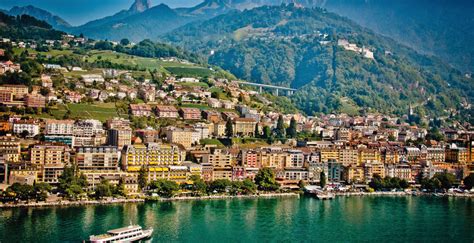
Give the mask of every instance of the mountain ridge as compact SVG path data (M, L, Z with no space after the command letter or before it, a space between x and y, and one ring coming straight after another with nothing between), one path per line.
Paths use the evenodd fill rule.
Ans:
M421 55L389 38L381 36L365 28L346 18L318 8L301 8L294 5L268 6L242 11L233 11L206 21L188 24L163 36L164 40L206 56L211 64L220 66L240 78L257 82L300 88L293 98L300 108L309 114L316 112L339 112L345 101L363 110L370 109L388 112L404 112L411 103L425 104L426 100L431 101L424 111L445 113L449 110L459 108L461 103L466 102L472 103L473 91L473 82L438 59ZM368 50L375 56L369 59L362 53ZM339 40L346 40L348 44L345 48L339 44Z

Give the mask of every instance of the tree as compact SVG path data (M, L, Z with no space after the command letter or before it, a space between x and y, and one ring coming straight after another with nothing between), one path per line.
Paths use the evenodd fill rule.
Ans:
M125 38L121 40L120 43L122 46L126 46L130 44L130 41L126 38Z
M124 178L120 178L118 185L114 188L114 192L113 194L121 196L126 196L127 194L125 186L125 183Z
M441 187L446 190L451 189L454 183L455 183L456 179L454 175L445 171L446 172L440 173L436 173L434 176L434 178L439 180L441 183Z
M108 180L104 179L102 180L101 180L100 184L97 185L95 189L95 197L99 199L103 198L104 197L108 197L112 196L112 186L109 182Z
M35 195L37 200L40 201L45 201L47 198L49 192L51 192L52 188L50 184L42 182L38 183L35 183L33 187L34 187Z
M286 132L287 130L287 136L290 138L295 138L297 135L297 123L294 117L293 116L290 122L290 126L287 128Z
M324 171L321 171L320 174L320 185L323 190L326 186L327 180L326 175Z
M468 176L464 178L463 182L466 189L469 190L473 188L474 184L474 174L472 174L468 175Z
M147 186L148 182L147 177L147 173L146 169L142 166L139 171L138 176L138 185L140 190L142 190Z
M258 189L266 191L274 191L278 189L279 189L279 184L276 182L275 175L274 171L270 168L264 168L259 170L259 171L255 177L255 182L258 187Z
M217 191L215 192L222 193L226 192L227 188L231 186L232 185L231 181L230 181L226 179L219 179L212 181L209 186L209 190L212 192Z
M380 175L376 174L375 174L370 182L369 181L369 186L375 190L376 191L380 190L384 188L384 184Z
M278 119L277 124L276 132L277 138L284 138L285 136L285 127L283 117L281 114Z
M305 181L301 180L298 182L298 185L300 189L304 189L306 186L306 185Z
M242 183L242 192L246 194L254 194L257 188L256 184L251 180L247 178Z
M11 193L16 199L29 201L31 199L35 197L35 194L34 187L30 185L26 184L15 183L13 184L7 188L7 193Z
M163 179L159 179L150 183L150 189L157 192L160 196L167 197L171 197L179 190L179 186L176 182Z
M271 136L271 128L268 126L264 126L263 131L263 138L265 139L269 139Z
M233 137L233 132L234 134L233 128L233 124L231 120L232 119L228 119L226 123L226 125L225 132L227 137L229 138Z
M254 136L257 137L261 136L260 135L259 127L258 122L255 126Z
M59 184L58 188L61 193L65 194L68 198L75 199L81 194L84 193L83 187L84 188L88 186L87 178L83 174L79 174L74 166L65 166L63 173L59 178Z
M195 196L200 196L206 193L207 189L207 184L201 178L199 175L192 175L190 178L190 179L193 183L192 187L191 188Z

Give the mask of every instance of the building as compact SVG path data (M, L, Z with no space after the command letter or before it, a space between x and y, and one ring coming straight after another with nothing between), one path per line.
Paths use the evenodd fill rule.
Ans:
M169 106L160 105L156 106L156 113L157 117L162 118L171 118L173 119L178 117L179 115L177 108L173 106Z
M52 120L48 119L50 120L46 120L44 133L47 135L73 135L74 121L75 120Z
M0 132L6 133L10 132L10 131L12 128L10 122L6 121L0 121Z
M113 146L100 146L96 147L76 147L75 163L80 170L95 171L115 171L119 170L120 151L117 147Z
M343 178L347 183L357 183L355 184L361 183L365 183L365 179L364 174L365 176L364 169L362 166L350 165L351 166L344 167L344 171Z
M146 104L130 104L130 109L133 116L137 116L139 117L143 116L147 117L151 115L151 112L152 110L150 106Z
M366 181L367 182L371 181L374 175L378 175L382 178L385 177L385 168L383 164L381 162L377 161L368 161L363 164L364 170L364 177Z
M328 171L327 178L329 182L336 183L342 181L343 169L342 163L339 162L335 160L329 160L327 163L328 167Z
M436 162L445 162L445 149L443 148L427 148L426 151L426 159L427 161Z
M39 134L40 130L39 124L35 121L31 120L19 120L21 121L16 121L13 126L13 132L16 134L21 135L26 134L26 137L33 137Z
M254 137L255 135L255 129L257 122L252 118L235 118L233 121L234 135L237 136L247 136Z
M105 80L102 75L94 74L86 74L88 75L83 75L81 76L83 81L86 85L91 85L95 83L104 83L105 81Z
M124 148L122 155L122 169L128 172L137 172L143 167L148 168L150 172L155 171L157 172L165 166L172 165L180 165L183 161L185 156L179 148L179 147L175 145L152 143L146 145L142 144L128 145Z
M2 136L4 137L0 137L0 160L2 156L3 158L6 162L19 162L20 160L20 151L21 153L20 141L18 138L11 136Z
M38 170L38 181L53 184L59 183L59 178L63 173L65 165L69 163L70 159L70 154L67 146L55 145L35 145L30 151L31 163L37 166Z
M390 165L386 166L385 171L385 176L388 177L395 177L406 180L408 182L415 182L413 177L411 167L407 164L398 164L396 165Z
M4 85L0 86L0 91L4 91L11 92L13 95L15 99L21 99L26 95L28 94L28 87L24 85Z
M53 82L50 76L42 74L41 77L41 81L42 87L52 89L53 87Z
M190 149L193 143L193 131L188 129L184 129L172 127L166 129L166 137L168 142L170 143L182 145L185 149Z
M130 145L131 144L132 136L132 129L128 127L129 128L125 127L126 128L117 128L108 130L107 139L107 141L108 145L115 146L121 149L126 145Z
M9 91L4 90L0 90L0 103L7 102L12 102L13 100L13 93Z
M215 168L213 169L220 168L229 168L233 166L233 161L232 156L231 154L220 149L214 149L214 150L207 154L203 155L203 159L202 162L206 164L210 164Z
M466 148L456 147L450 147L452 148L447 148L445 151L446 154L445 155L446 162L456 164L467 164L468 160L468 151Z
M298 150L290 150L288 151L289 159L285 161L285 168L302 168L304 165L304 155L302 151Z
M101 135L105 134L105 130L103 128L103 124L99 120L89 119L87 120L79 120L74 123L73 128L73 135L77 137L91 137L97 135Z
M200 120L201 118L201 112L199 109L195 108L188 108L184 107L180 109L179 112L181 116L184 120Z
M260 168L260 166L258 163L258 156L256 151L250 150L243 150L241 151L242 165L246 168Z
M122 118L115 117L111 119L109 119L107 120L106 125L107 129L127 128L130 128L131 123L130 120Z

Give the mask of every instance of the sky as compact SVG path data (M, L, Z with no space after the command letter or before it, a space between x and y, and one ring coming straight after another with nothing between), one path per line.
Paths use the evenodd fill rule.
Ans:
M73 25L80 25L92 20L112 15L123 9L128 9L133 4L134 0L0 0L0 9L9 9L15 6L21 6L32 5L36 7L41 8L61 17ZM152 4L156 5L163 2L173 8L178 7L193 6L203 1L201 0L152 0Z

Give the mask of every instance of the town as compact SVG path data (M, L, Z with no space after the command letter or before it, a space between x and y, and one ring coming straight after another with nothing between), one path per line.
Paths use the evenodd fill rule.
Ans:
M236 194L254 194L256 190L285 192L303 188L307 185L318 185L323 189L345 191L391 190L412 188L429 191L472 189L472 174L474 170L474 134L472 124L452 123L446 126L441 119L424 117L416 112L416 107L408 107L405 115L398 116L367 112L363 115L323 114L308 116L296 111L279 107L285 98L272 95L262 88L254 90L243 82L224 77L177 74L170 72L147 72L139 69L129 70L123 67L94 67L87 69L82 62L74 66L61 66L56 55L44 56L39 50L45 46L67 49L75 45L85 45L87 39L64 35L63 41L46 41L40 47L38 43L17 43L2 38L0 73L0 178L3 202L35 199L40 200L80 199L86 197L139 197L156 194L163 196L218 194L232 191ZM173 59L163 61L191 65L186 61ZM31 76L25 85L25 74ZM350 46L345 39L340 45ZM115 59L124 58L117 53ZM364 54L370 59L373 54Z

